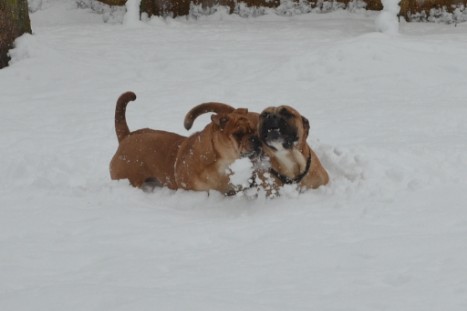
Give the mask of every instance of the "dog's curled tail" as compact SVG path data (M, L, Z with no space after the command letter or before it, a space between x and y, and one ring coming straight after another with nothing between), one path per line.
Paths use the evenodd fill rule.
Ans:
M130 91L121 94L117 101L116 105L115 116L115 127L116 133L119 143L126 137L130 134L130 131L127 124L125 114L127 105L130 101L134 101L136 98L136 94Z
M236 109L231 106L223 103L213 102L209 102L207 103L203 103L196 106L189 111L186 115L184 121L184 126L188 131L192 126L196 118L201 115L207 113L214 112L218 114L225 114L233 112Z

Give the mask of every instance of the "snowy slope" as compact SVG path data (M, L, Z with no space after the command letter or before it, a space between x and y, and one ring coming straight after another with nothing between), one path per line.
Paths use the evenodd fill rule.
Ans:
M267 15L253 20L219 14L195 20L160 20L124 25L102 23L102 17L89 11L76 9L71 1L50 1L31 16L34 35L19 38L11 66L0 71L1 154L0 209L0 310L87 310L370 310L456 310L467 311L467 52L467 23L454 26L430 24L400 24L400 35L377 34L373 14L340 12L286 17ZM270 105L291 104L311 120L310 142L332 177L330 185L299 195L289 190L279 199L224 198L219 195L160 189L148 194L109 179L108 164L118 144L112 124L116 98L124 91L134 90L139 98L128 107L127 118L131 129L152 127L188 134L182 127L183 116L193 105L207 101L221 101L259 111ZM209 118L203 117L194 124L197 131Z

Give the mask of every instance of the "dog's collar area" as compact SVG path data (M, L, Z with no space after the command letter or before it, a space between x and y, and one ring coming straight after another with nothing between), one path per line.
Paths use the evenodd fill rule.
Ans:
M290 178L281 174L275 170L271 168L270 173L277 178L284 184L293 184L298 183L307 175L311 165L311 152L307 159L305 170L300 174L294 178Z

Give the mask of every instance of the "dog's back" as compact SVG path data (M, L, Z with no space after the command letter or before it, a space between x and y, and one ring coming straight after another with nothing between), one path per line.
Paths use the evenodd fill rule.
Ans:
M115 129L119 144L118 148L110 163L110 172L111 178L115 180L124 179L128 179L133 186L137 187L141 187L147 182L154 182L161 186L166 186L172 189L177 189L174 177L174 164L180 144L187 138L174 133L146 128L130 132L125 115L127 104L136 99L136 95L132 92L125 92L117 99L115 114Z
M148 129L144 129L133 132L121 141L117 150L110 164L110 173L112 179L128 179L133 186L138 187L142 187L145 182L156 180L158 185L162 186L166 186L171 189L177 189L174 176L174 164L180 144L186 139L186 137L170 132Z

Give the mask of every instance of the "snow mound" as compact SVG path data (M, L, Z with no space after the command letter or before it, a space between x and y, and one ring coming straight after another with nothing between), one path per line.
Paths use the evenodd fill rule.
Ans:
M231 171L231 175L229 176L231 184L233 184L236 188L243 189L248 188L252 182L254 166L252 162L249 158L245 157L245 158L238 159L229 166L229 170Z
M125 16L124 14L123 24L127 26L128 27L137 27L141 25L142 23L140 19L140 11L139 7L140 7L141 0L127 0L125 4L127 10Z
M399 1L397 0L382 0L383 8L381 12L377 17L375 21L376 25L378 31L389 34L395 34L399 33L399 27L398 14L400 10Z
M27 33L26 33L16 39L14 44L14 48L8 52L11 58L10 65L21 61L29 58L37 52L37 48L41 48L37 41L35 37Z

